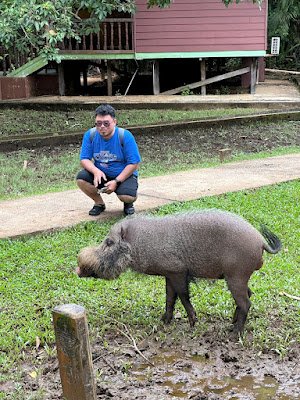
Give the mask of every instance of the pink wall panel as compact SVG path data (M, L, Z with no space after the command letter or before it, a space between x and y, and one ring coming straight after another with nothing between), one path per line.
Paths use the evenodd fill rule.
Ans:
M171 26L186 26L187 28L191 25L195 24L196 26L204 24L215 25L220 24L225 27L232 24L255 24L253 23L265 24L265 18L263 15L253 16L252 17L244 15L244 16L238 18L228 17L227 18L221 17L200 17L195 14L189 17L185 18L170 18L166 19L158 18L154 15L152 19L142 19L138 20L138 14L136 17L136 26L150 26L158 28L162 25Z
M158 29L154 31L152 26L149 25L137 27L136 33L138 34L140 33L144 35L155 33L160 35L164 32L164 36L168 34L172 34L175 32L179 32L181 35L181 31L177 28L181 25L172 25L170 26L165 24L165 25L160 26L159 32ZM188 27L188 33L195 35L194 31L200 33L210 32L214 33L220 31L224 33L224 25L222 24L190 24ZM235 33L239 32L239 34L244 34L245 32L244 28L244 24L235 24L231 26L230 31ZM256 31L263 30L261 24L252 24L253 29ZM247 30L246 32L253 33ZM226 30L229 31L229 29Z
M174 52L239 51L266 50L266 1L264 1L261 9L249 1L225 7L221 0L176 0L172 3L170 8L162 9L157 8L147 9L146 0L137 0L137 12L135 16L135 49L136 53L163 52Z
M195 47L195 45L191 45L188 43L184 45L177 45L175 50L171 50L176 53L195 52L199 51L204 52L218 52L229 51L229 50L233 51L237 51L244 52L245 50L245 44L235 44L234 46L222 45L215 46L217 45L208 45L208 44L201 46L201 51L199 49L200 47ZM147 53L167 53L166 46L162 46L158 45L153 46L147 45ZM248 44L247 51L257 51L261 50L261 46Z
M213 39L222 41L227 38L230 42L231 41L236 39L238 42L240 38L244 39L243 41L247 40L247 43L249 43L253 40L259 40L263 38L264 32L262 31L258 31L254 34L249 31L244 32L238 31L229 31L225 32L221 30L216 31L202 32L198 32L197 36L195 36L195 32L185 32L184 38L181 32L177 30L172 32L164 32L164 41L170 46L175 39L177 44L181 41L186 41L186 39L193 40L196 44L206 40ZM143 33L143 39L140 39L140 42L148 40L161 40L162 32L147 32Z

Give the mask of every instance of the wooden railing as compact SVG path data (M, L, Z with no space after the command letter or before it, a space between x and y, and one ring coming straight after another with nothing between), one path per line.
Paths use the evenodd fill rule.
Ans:
M133 18L111 18L105 20L99 25L99 32L81 36L81 41L79 42L74 39L65 39L58 47L61 51L61 53L77 53L77 54L89 52L111 53L134 52ZM0 53L2 57L0 60L0 70L4 76L12 70L20 67L37 56L32 48L27 54L20 54L17 50L7 55L5 49L0 49Z
M98 33L92 33L88 35L81 35L81 42L76 41L73 39L65 39L64 41L59 47L63 52L68 51L80 51L123 52L133 51L134 47L133 42L133 23L131 18L113 18L104 20L101 24Z
M6 51L4 48L0 47L0 53L1 57L0 62L0 70L2 75L5 76L10 72L13 70L18 68L24 65L28 62L36 57L36 55L33 49L31 49L26 53L22 53L15 49L11 52Z

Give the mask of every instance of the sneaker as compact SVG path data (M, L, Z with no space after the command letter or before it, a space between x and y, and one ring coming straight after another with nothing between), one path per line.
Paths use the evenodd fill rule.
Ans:
M134 208L133 203L124 203L124 212L125 216L129 215L133 215L135 213L135 209Z
M89 211L89 215L93 216L97 216L101 214L105 209L106 208L104 204L95 204L91 210Z

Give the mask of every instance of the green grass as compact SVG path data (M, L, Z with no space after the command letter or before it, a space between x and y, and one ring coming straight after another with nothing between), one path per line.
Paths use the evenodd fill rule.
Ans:
M189 169L213 166L219 163L218 149L229 147L233 150L230 161L238 161L253 158L263 157L295 152L299 152L300 125L298 121L283 121L271 123L257 123L227 127L188 130L182 129L163 135L138 135L137 140L142 158L139 172L141 177L156 176ZM34 150L22 150L10 153L0 153L0 199L10 199L56 191L72 189L76 188L75 177L80 168L79 163L80 145L49 149L45 148Z
M94 125L94 110L59 111L43 110L3 109L0 112L0 138L6 138L10 136L42 135L49 134L59 134L85 131ZM218 118L259 113L270 111L270 108L265 109L259 108L222 108L202 110L157 110L153 109L137 110L119 110L117 114L118 124L123 127L130 126L139 126L185 120Z
M0 245L0 299L1 309L0 332L0 360L2 368L0 382L8 379L21 380L21 364L31 358L31 363L38 365L40 361L35 358L35 346L37 336L41 341L41 347L45 354L51 353L54 340L51 314L54 307L61 304L74 303L83 305L87 309L92 341L100 340L105 330L112 329L115 320L124 323L141 338L155 331L158 338L167 335L179 335L175 323L166 328L158 321L164 307L165 291L163 278L140 275L129 271L113 282L91 279L79 279L73 272L76 266L76 257L82 247L100 242L108 232L115 220L108 223L85 223L64 231L33 237L26 237L16 240L1 240ZM209 208L218 208L235 212L249 220L256 228L262 222L279 235L283 243L283 250L277 255L265 255L265 266L251 277L250 286L254 293L243 345L261 351L274 351L283 356L300 340L300 324L299 301L280 295L282 291L299 296L300 283L299 270L300 257L299 242L300 220L300 181L294 181L257 190L234 193L188 202L176 203L163 207L153 214L158 216L185 210ZM209 330L219 335L227 336L233 311L233 301L222 280L212 285L205 281L199 281L197 285L191 285L192 301L200 319L193 333L200 336ZM176 308L186 317L182 307L179 303Z
M104 223L85 223L65 231L14 240L0 240L0 363L1 367L0 382L14 382L12 395L0 394L0 399L24 400L24 393L22 388L24 363L39 371L54 355L54 335L52 325L52 310L56 305L68 303L82 304L87 310L92 344L97 340L105 346L104 332L113 330L116 321L127 324L136 338L154 334L158 341L171 336L180 340L181 334L191 335L181 303L176 308L183 316L185 329L175 323L168 327L163 326L158 319L164 308L165 296L164 280L159 277L144 276L128 271L118 279L110 282L91 279L78 279L73 272L76 266L76 257L82 247L100 242L116 220ZM274 351L283 357L300 341L300 328L299 302L279 294L283 291L298 296L300 284L299 271L300 256L299 245L300 217L300 181L296 181L252 191L245 191L189 202L175 203L161 208L153 214L163 215L183 210L190 210L215 207L235 212L243 216L257 227L262 221L279 235L285 247L277 256L265 255L265 267L251 277L250 286L254 293L245 335L241 343L246 347L258 351ZM142 177L153 176L188 169L219 164L218 148L231 147L233 151L231 161L295 152L299 152L299 122L286 121L266 124L258 123L247 126L202 130L190 132L182 130L171 135L139 138L139 145L143 159L140 171ZM16 198L39 193L75 188L74 178L79 168L78 155L80 146L69 146L61 149L24 150L7 154L0 154L0 199ZM223 281L212 284L206 281L200 281L195 285L191 285L192 302L198 314L199 321L193 332L197 338L208 332L227 338L233 310L233 301ZM68 127L62 115L52 118L48 113L48 126L56 126L59 117ZM18 117L21 125L24 121L29 124L25 111L10 118ZM43 395L38 392L30 394L30 399L42 399ZM39 350L35 349L37 337L41 342ZM45 124L44 116L41 120L41 133ZM26 159L27 167L22 169Z

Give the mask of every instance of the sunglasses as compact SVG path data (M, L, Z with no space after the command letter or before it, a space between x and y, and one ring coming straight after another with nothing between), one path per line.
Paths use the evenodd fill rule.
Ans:
M94 124L96 125L94 126L101 127L102 125L107 128L109 127L111 123L108 121L102 121L104 122L100 121L98 121Z

